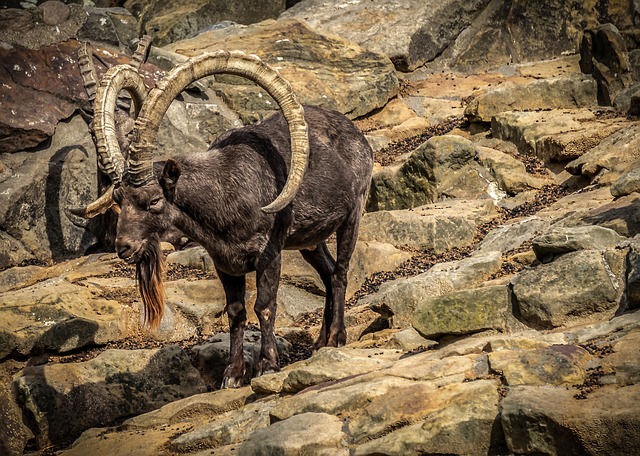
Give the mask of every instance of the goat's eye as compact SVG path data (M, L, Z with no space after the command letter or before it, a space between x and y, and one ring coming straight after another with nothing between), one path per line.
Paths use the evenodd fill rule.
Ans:
M150 212L157 213L161 212L163 209L163 202L162 198L157 198L150 201L147 208Z

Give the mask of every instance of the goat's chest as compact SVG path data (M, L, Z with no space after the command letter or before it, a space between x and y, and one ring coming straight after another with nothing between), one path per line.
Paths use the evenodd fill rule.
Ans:
M242 243L234 242L223 240L217 240L208 243L204 246L210 255L217 268L230 275L242 275L254 271L256 260L262 251L262 247L257 240L249 241Z

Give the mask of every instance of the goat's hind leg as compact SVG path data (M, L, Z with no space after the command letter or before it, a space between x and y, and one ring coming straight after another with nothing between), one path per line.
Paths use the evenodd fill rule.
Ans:
M301 250L300 252L303 257L318 273L325 287L326 291L325 305L323 315L322 323L319 335L314 345L314 351L327 345L328 331L332 323L333 307L332 277L335 267L335 261L331 255L325 242L321 242L314 250Z
M230 327L230 347L229 362L224 372L221 388L235 388L242 387L245 373L245 366L243 350L244 334L244 330L246 323L245 294L246 288L246 281L245 276L232 276L218 270L218 275L222 283L226 296L226 306Z
M332 305L332 311L330 319L331 323L328 329L326 346L338 347L346 344L347 337L344 318L345 308L345 300L347 284L347 277L350 260L355 249L362 210L362 203L357 205L345 220L336 233L337 245L337 252L335 266L331 279Z

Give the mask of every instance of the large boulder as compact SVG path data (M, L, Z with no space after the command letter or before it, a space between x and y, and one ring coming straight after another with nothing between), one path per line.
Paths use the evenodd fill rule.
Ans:
M628 192L629 186L635 181L628 176L623 177L628 171L632 171L640 157L640 150L637 145L640 141L640 123L634 122L617 130L605 138L597 145L589 150L578 158L568 163L566 168L571 174L588 176L595 183L604 185L616 183L612 188L616 197Z
M553 161L565 162L572 159L577 158L576 163L585 159L581 158L608 138L625 126L617 119L599 120L592 111L585 109L557 109L550 111L509 111L500 113L493 116L491 122L491 130L495 137L515 143L521 153L537 155L541 159L548 162Z
M372 180L368 211L403 209L408 209L434 202L443 197L471 199L489 197L490 173L476 162L476 150L474 144L467 139L457 135L446 135L442 136L434 136L419 146L409 154L399 158L394 164L374 173Z
M398 90L398 82L392 62L382 54L370 52L350 42L335 36L322 35L301 22L293 20L279 21L268 20L249 26L232 26L221 29L204 32L193 38L180 41L165 47L170 51L189 57L220 49L239 50L260 56L264 61L278 69L281 75L290 82L300 102L337 110L353 118L361 116L383 106ZM238 78L217 78L218 82L238 84ZM252 96L265 96L261 90ZM277 106L271 101L270 111ZM228 90L240 90L232 87Z
M564 255L554 261L520 273L513 281L513 291L522 319L534 327L545 328L552 328L581 321L587 321L597 313L612 316L619 307L624 289L626 251L608 250L603 252L596 250L582 250Z
M13 381L25 408L29 412L38 430L40 447L44 447L47 443L56 444L69 444L88 428L108 425L120 418L146 412L175 400L205 391L205 385L197 370L190 363L187 355L179 346L169 346L161 349L137 350L107 350L94 359L81 363L54 364L27 368Z
M570 4L561 0L544 0L535 3L525 0L493 1L472 22L429 67L436 70L446 65L458 71L487 70L514 63L520 63L559 57L564 53L573 53L584 28L595 26L598 22L600 11L593 6L593 2L583 2ZM629 15L622 14L625 25L629 26ZM608 10L610 5L602 5L602 11Z
M413 316L412 325L422 336L428 339L438 338L448 335L458 335L471 334L490 329L504 331L508 328L507 319L510 309L509 294L506 286L502 285L457 291L439 296L427 298L418 303Z
M590 394L585 400L576 400L576 391L565 387L545 387L525 386L510 388L508 393L501 403L501 419L510 453L517 454L564 454L568 455L631 454L640 451L640 441L637 431L640 427L637 411L637 399L640 392L640 385L634 385L622 388L605 388Z
M350 2L315 0L307 0L296 5L282 14L281 18L302 20L322 32L334 34L344 37L372 51L383 53L390 57L400 71L412 71L437 57L473 20L490 2L486 0L461 1L453 0L438 1L432 0L412 0L408 1L386 0L373 3L369 2Z
M138 19L139 28L143 33L153 35L156 43L161 46L193 36L204 29L215 27L219 22L221 26L228 23L251 24L278 17L285 9L286 0L273 0L263 1L258 4L252 1L200 0L183 3L178 3L168 0L128 0L124 2L125 8L134 13Z
M501 261L500 252L489 252L483 255L475 255L461 260L437 264L432 267L427 271L414 277L399 279L383 284L379 291L365 298L364 301L374 310L390 321L390 327L401 328L410 326L414 310L427 299L467 288L474 288L487 280L500 269Z
M440 253L452 248L468 247L474 242L477 226L497 216L497 210L492 201L488 200L455 200L423 206L412 210L397 210L372 212L365 214L361 222L359 238L364 241L380 241L385 240L397 247L408 247L421 250L428 250Z
M625 43L616 26L609 23L585 31L580 44L580 66L583 73L591 74L598 83L598 103L611 106L617 94L631 85L632 81L631 67Z

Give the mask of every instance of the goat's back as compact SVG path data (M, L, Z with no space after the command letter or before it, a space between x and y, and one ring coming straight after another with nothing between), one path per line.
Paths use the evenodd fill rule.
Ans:
M248 239L249 233L268 233L274 223L274 215L264 213L259 209L274 200L284 185L287 177L291 155L290 138L287 123L281 113L277 113L260 123L229 131L220 136L206 153L180 158L189 172L184 177L184 187L191 186L184 197L189 199L188 206L206 209L207 219L202 219L199 223L215 226L218 233L223 236L225 231L231 230L240 237ZM314 246L335 232L354 210L361 211L370 184L373 161L372 151L364 136L347 117L335 111L305 106L305 116L309 129L310 150L308 167L298 192L291 204L291 218L287 217L287 233L286 248L300 248ZM209 199L215 194L218 202L213 206Z

